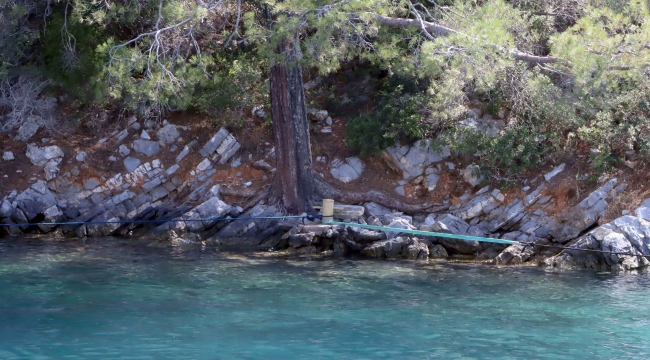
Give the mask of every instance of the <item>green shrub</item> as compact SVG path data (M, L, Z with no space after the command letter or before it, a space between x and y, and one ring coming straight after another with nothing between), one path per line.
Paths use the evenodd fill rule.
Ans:
M108 38L106 33L100 31L97 26L68 19L67 30L70 34L74 48L66 45L65 37L62 33L64 22L64 16L58 12L48 19L47 26L43 29L40 53L45 75L54 81L60 89L80 100L91 102L95 101L104 102L108 91L104 69L108 58L104 44L107 42Z

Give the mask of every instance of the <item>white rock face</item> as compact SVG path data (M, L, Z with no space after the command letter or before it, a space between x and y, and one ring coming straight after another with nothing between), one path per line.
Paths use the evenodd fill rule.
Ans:
M330 172L332 176L345 183L355 180L361 175L365 166L362 161L358 158L355 157L345 158L345 162L339 159L335 159L332 163L332 167Z
M35 166L44 167L45 175L46 180L50 180L56 177L59 170L58 166L62 161L64 154L62 150L57 146L39 147L33 144L28 144L27 148L26 155Z
M449 149L445 148L439 153L430 148L431 140L420 140L411 145L389 147L383 151L383 155L390 165L397 170L402 171L404 179L412 179L422 175L425 169L430 165L441 161L447 158L451 155Z
M463 178L466 182L472 186L476 186L477 185L484 179L483 176L477 175L479 168L477 165L468 165L462 172Z

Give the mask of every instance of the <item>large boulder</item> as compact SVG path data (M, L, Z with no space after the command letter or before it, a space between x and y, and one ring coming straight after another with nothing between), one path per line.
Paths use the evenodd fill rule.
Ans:
M379 258L398 258L402 256L403 246L409 244L409 239L405 237L396 237L398 238L393 238L376 242L362 250L361 249L361 254L368 257Z
M475 226L471 226L460 218L449 214L446 214L439 217L433 227L433 231L436 232L447 233L459 235L469 235L483 237L487 235ZM464 240L440 237L438 240L440 244L444 246L448 250L450 250L454 253L468 255L473 255L480 250L480 242L476 241L468 241Z
M591 194L577 205L573 207L565 209L556 219L549 222L549 234L553 237L556 242L565 243L570 240L574 239L597 222L600 217L604 215L607 209L607 203L612 197L615 191L614 187L617 183L617 179L612 179Z
M630 270L650 266L650 261L645 257L650 256L650 222L642 218L633 216L624 216L616 219L595 229L587 234L569 243L570 247L586 250L564 250L556 256L545 260L548 266L563 268L585 268L599 270ZM596 249L598 252L587 251Z

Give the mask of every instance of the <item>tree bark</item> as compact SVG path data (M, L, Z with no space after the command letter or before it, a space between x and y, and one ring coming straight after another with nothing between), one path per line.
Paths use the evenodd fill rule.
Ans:
M271 110L275 143L275 151L277 171L270 194L273 200L277 201L290 213L312 212L310 201L314 193L314 180L309 132L309 125L307 117L301 67L297 60L300 53L298 45L291 40L287 40L278 46L278 53L286 55L284 60L270 68L270 86Z

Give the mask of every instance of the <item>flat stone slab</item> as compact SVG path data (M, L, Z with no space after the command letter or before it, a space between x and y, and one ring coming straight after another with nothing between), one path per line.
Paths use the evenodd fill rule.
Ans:
M133 141L132 148L137 152L143 154L147 156L152 156L158 154L160 151L160 145L158 142L141 139Z

